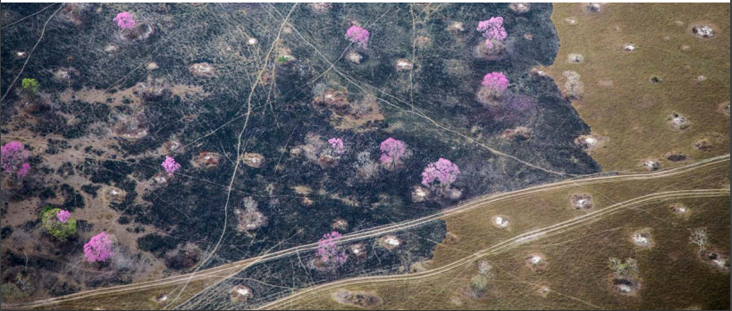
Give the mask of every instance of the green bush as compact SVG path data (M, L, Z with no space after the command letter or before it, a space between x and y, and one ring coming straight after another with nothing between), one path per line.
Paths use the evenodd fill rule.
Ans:
M275 60L278 64L283 65L288 63L294 59L292 57L288 55L283 55L285 56L278 56Z
M470 285L474 292L479 293L484 292L486 289L488 285L488 279L486 276L478 274L471 278Z
M69 218L66 223L63 223L58 220L56 214L62 209L56 208L45 207L43 211L41 216L43 228L50 234L58 240L64 241L69 237L75 234L77 229L77 221L73 218Z
M37 80L32 78L24 78L22 81L22 86L23 92L24 92L30 96L35 96L39 88L39 84Z

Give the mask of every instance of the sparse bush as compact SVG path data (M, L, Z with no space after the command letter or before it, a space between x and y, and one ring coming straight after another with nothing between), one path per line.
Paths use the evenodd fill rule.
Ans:
M192 243L187 243L184 247L168 252L165 257L166 266L172 269L187 269L193 267L201 258L202 252L199 247Z
M629 279L635 277L639 272L636 259L631 258L627 258L625 262L617 258L611 257L613 258L609 258L609 262L608 266L613 272L615 278L620 279Z
M484 294L488 286L489 282L487 277L483 275L479 274L473 276L470 281L470 286L476 296L480 296Z
M577 72L573 71L564 71L563 75L567 80L565 86L564 94L567 99L576 100L582 98L584 91L584 83L580 81L580 76Z
M492 270L492 266L488 261L484 260L480 262L479 263L478 270L479 274L487 276L489 275L491 270Z
M333 137L328 140L328 145L324 151L324 153L328 156L332 158L339 158L343 155L345 151L344 144L343 140L341 138Z
M347 261L348 257L344 250L340 250L338 246L338 242L341 238L341 234L336 231L331 232L326 234L318 241L318 247L316 251L316 256L319 260L321 264L328 266L338 266L343 264Z
M702 227L703 228L698 228L693 230L690 237L690 242L699 246L700 250L701 251L705 250L708 242L708 238L707 229Z
M245 210L243 211L238 209L233 212L237 215L238 220L238 224L236 228L238 232L247 232L255 230L261 227L266 225L268 218L258 210L258 202L251 197L244 198L243 203Z
M365 180L369 180L375 176L379 172L380 166L377 162L373 161L370 157L370 153L367 151L362 151L357 154L356 159L356 163L353 164L356 169L359 177L363 178Z
M51 235L58 240L63 241L77 233L77 223L76 219L70 217L70 213L68 211L57 208L46 207L41 217L43 228Z
M19 272L15 278L15 282L11 282L3 283L0 287L0 296L4 298L9 298L13 299L24 298L29 296L35 292L35 287L30 280L28 276L24 277Z

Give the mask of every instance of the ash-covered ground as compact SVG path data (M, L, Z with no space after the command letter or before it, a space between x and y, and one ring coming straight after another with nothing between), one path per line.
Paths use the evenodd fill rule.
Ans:
M560 42L550 18L552 5L532 4L527 13L504 4L295 4L2 4L2 144L19 140L30 153L31 172L21 180L4 173L2 191L2 279L12 300L28 300L185 273L317 241L327 232L349 233L434 214L475 197L600 172L600 168L574 140L591 132L551 80L535 68L553 63ZM444 223L433 223L432 236L423 232L409 240L410 254L382 256L379 261L357 266L354 259L343 268L317 280L291 277L310 284L360 273L398 273L411 264L429 258L431 250L445 235ZM46 207L66 208L79 223L77 234L65 241L57 241L44 230L39 215ZM461 170L454 183L432 187L421 185L423 169L440 158L448 159ZM84 260L83 245L101 231L115 236L115 256L102 264ZM480 21L502 16L507 36L495 52L480 48L486 39L475 29ZM502 72L511 83L501 95L486 99L480 81L489 72ZM380 144L390 136L406 144L404 156L396 163L380 163ZM370 32L367 47L354 44L344 36L354 24ZM113 20L119 12L130 12L136 20L134 32L122 30ZM23 93L21 79L36 78L40 87L32 98ZM170 155L182 166L172 177L166 174L161 164ZM335 154L327 140L341 138L344 152ZM368 248L372 254L385 251Z

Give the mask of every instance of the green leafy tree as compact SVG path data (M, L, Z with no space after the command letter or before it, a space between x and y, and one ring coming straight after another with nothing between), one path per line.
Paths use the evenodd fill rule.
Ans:
M69 217L64 223L59 219L58 215L62 210L58 208L54 208L46 207L42 213L41 217L43 228L51 235L58 240L63 241L72 236L76 233L77 229L77 223L76 219Z
M32 78L24 78L22 81L22 89L24 93L31 97L35 97L36 94L39 88L39 84L37 80Z

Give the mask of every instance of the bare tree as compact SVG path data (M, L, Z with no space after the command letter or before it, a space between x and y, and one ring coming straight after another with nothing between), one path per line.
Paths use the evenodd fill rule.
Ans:
M702 228L698 228L693 230L690 237L690 242L699 246L700 250L701 251L705 250L708 242L708 238L707 229L703 227Z
M492 268L492 266L488 261L484 260L480 262L478 268L479 274L487 276L490 275L490 272Z
M258 206L258 203L250 196L247 197L243 199L244 206L246 209L247 210L256 210Z

